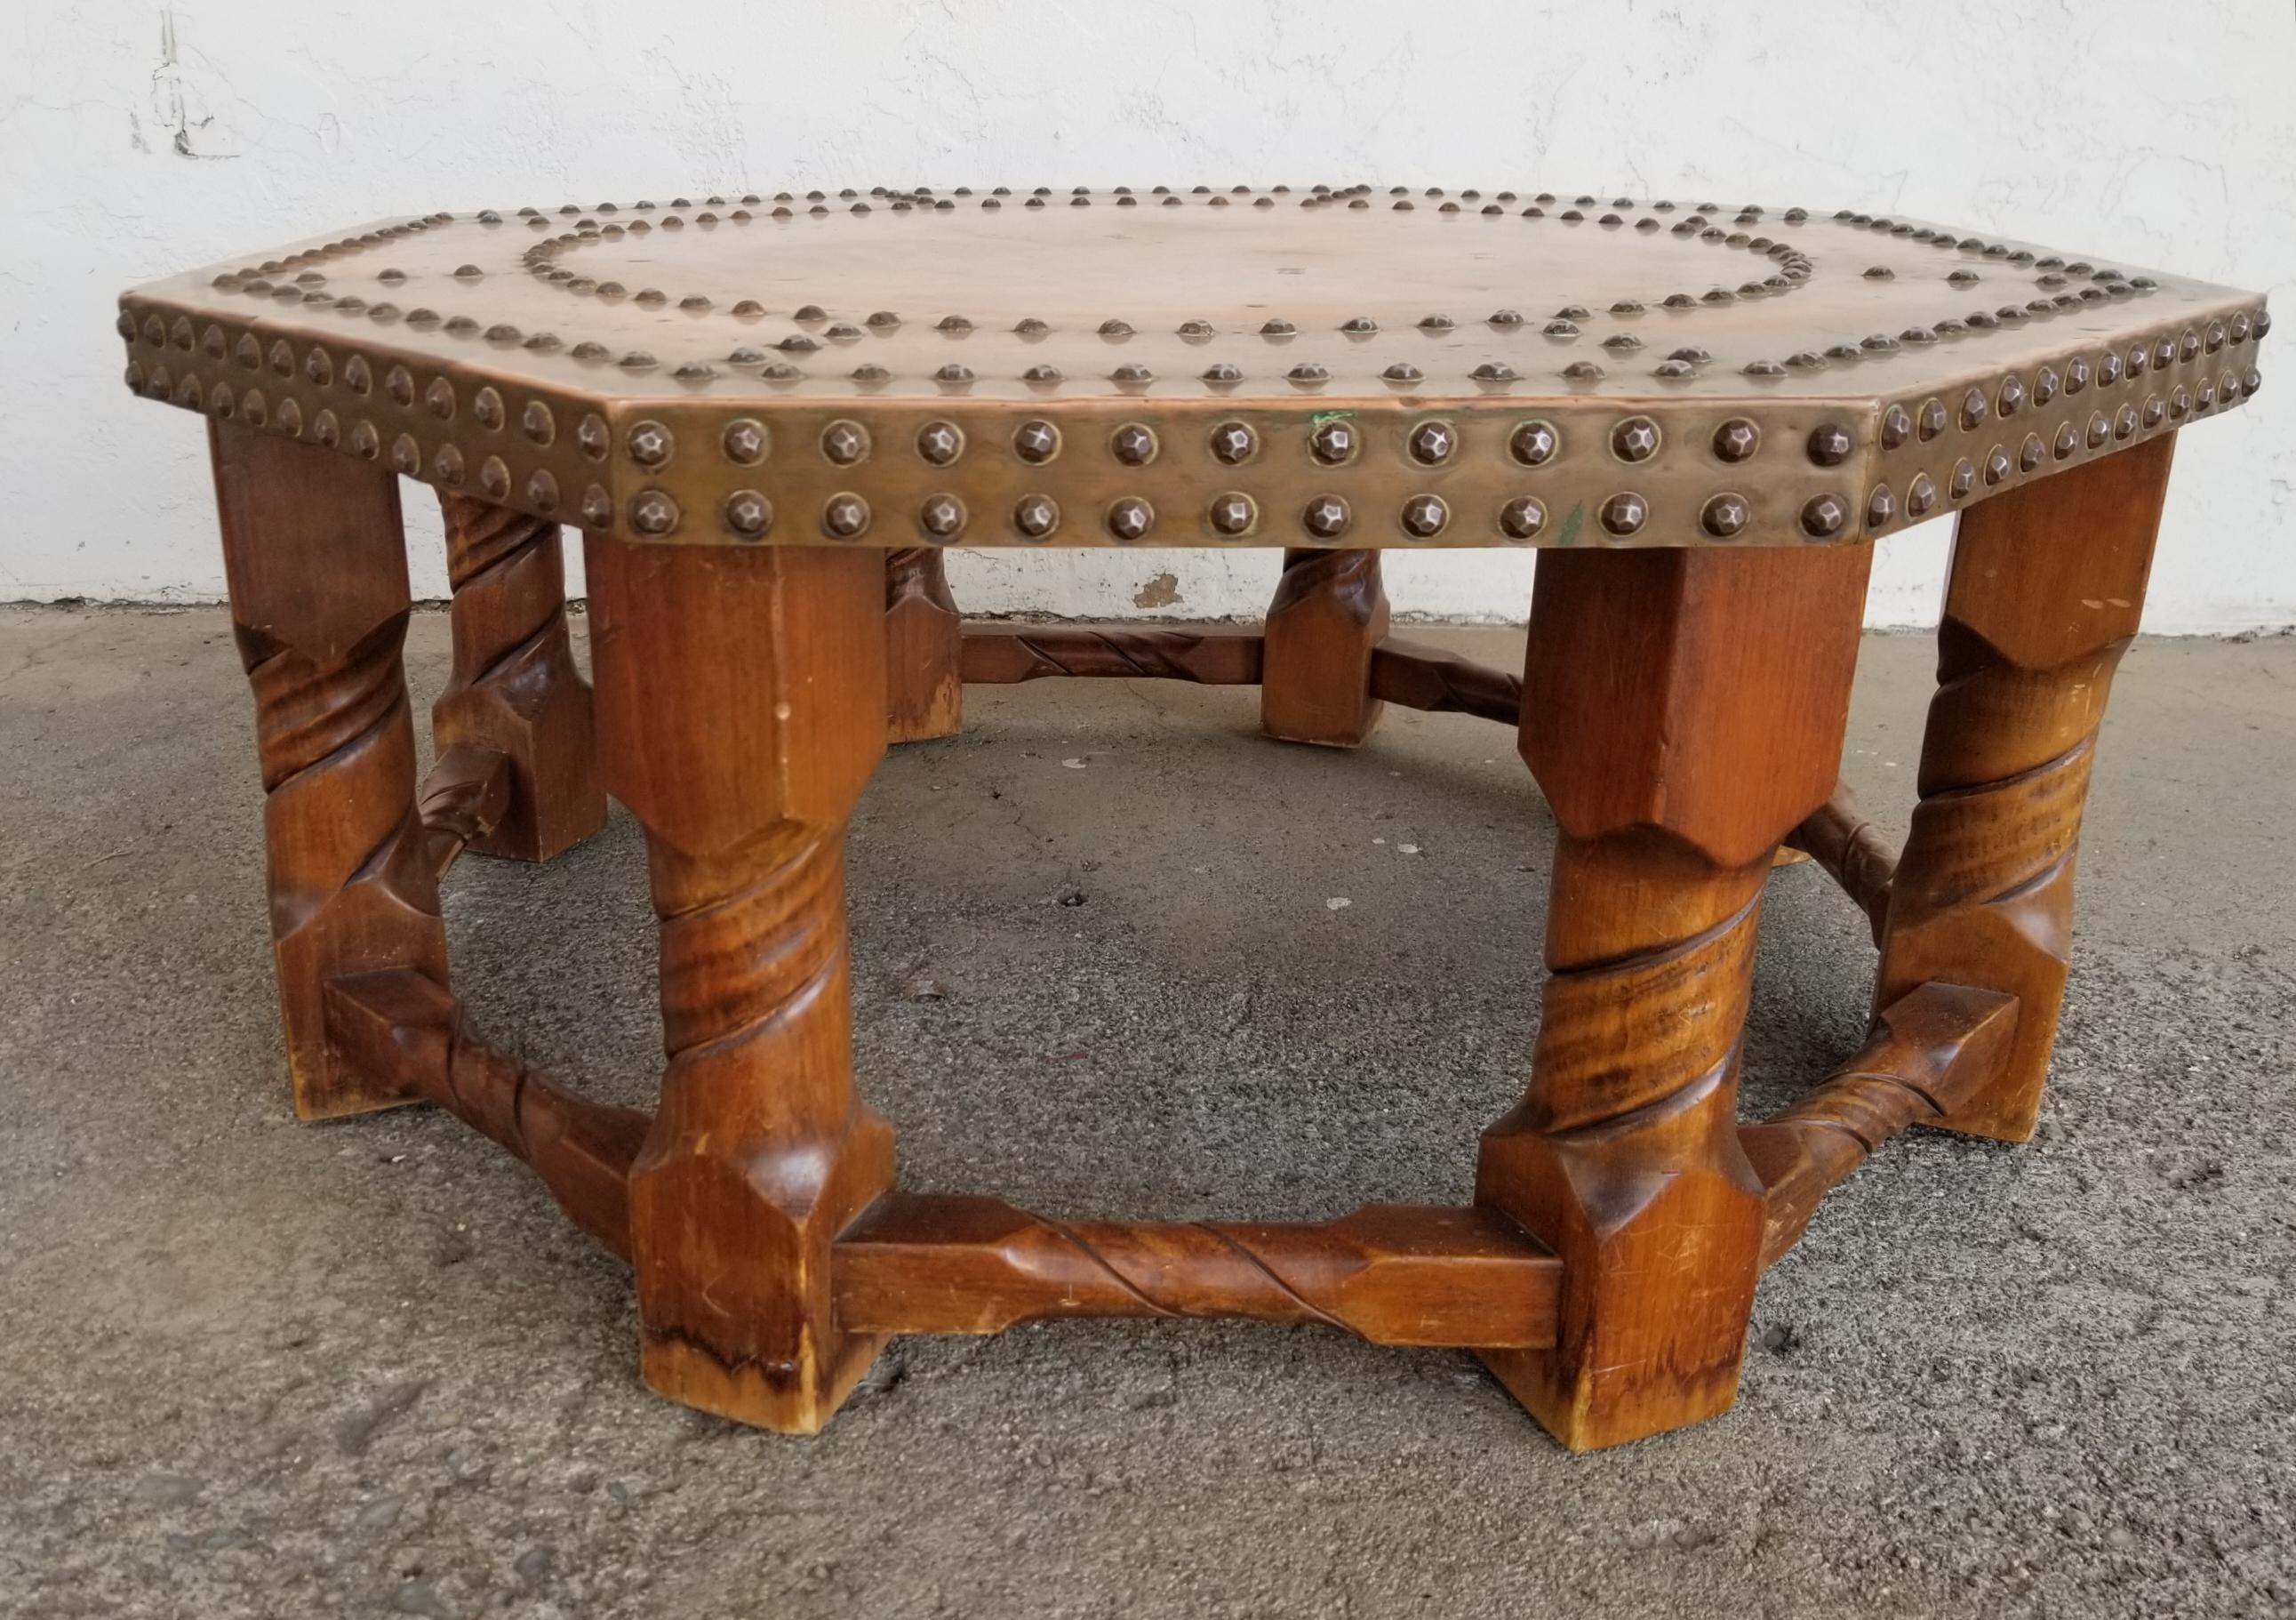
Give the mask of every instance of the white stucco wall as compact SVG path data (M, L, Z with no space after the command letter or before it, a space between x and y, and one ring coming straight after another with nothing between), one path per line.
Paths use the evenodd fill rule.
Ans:
M1393 0L554 0L553 4L348 0L9 0L0 10L1 598L206 599L222 588L198 427L180 413L132 399L120 383L112 297L131 282L316 230L394 212L783 186L1353 182L1685 194L1915 215L2271 292L2284 313L2296 276L2296 12L2287 0L1780 0L1398 4ZM2267 344L2258 401L2185 437L2146 622L2154 630L2213 632L2296 622L2296 385L2274 362L2286 334ZM1267 596L1273 553L965 553L951 572L974 610L1125 614L1157 575L1174 575L1172 615L1255 614ZM1521 555L1390 553L1390 589L1400 610L1488 619L1520 618L1531 561ZM1936 523L1882 545L1870 612L1881 624L1932 621L1947 534ZM414 498L417 593L444 593L429 503Z

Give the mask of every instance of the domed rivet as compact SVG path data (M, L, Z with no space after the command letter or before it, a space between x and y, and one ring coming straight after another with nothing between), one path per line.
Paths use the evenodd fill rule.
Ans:
M1119 541L1129 542L1143 539L1152 529L1155 519L1153 509L1147 501L1136 498L1125 498L1113 502L1106 510L1104 521L1108 532Z
M1456 324L1452 317L1440 314L1431 314L1421 318L1416 325L1423 330L1441 331L1453 329Z
M1310 533L1323 539L1333 539L1344 533L1351 524L1351 513L1347 502L1333 495L1322 495L1310 501L1301 513L1301 524Z
M586 488L579 504L581 520L586 527L594 530L604 530L611 524L612 514L611 498L603 486L594 483Z
M1906 497L1907 516L1917 519L1925 516L1937 506L1939 494L1936 484L1926 473L1916 475L1908 487Z
M2112 386L2121 379L2123 366L2121 358L2118 351L2108 351L2100 357L2096 367L2096 378L2100 386Z
M1913 423L1910 414L1900 405L1892 404L1884 412L1881 420L1879 433L1881 445L1885 449L1894 449L1903 445L1913 433Z
M973 378L973 373L970 368L959 363L950 362L938 367L932 374L935 381L949 383L969 383Z
M314 441L323 447L332 448L339 443L340 436L340 422L333 410L323 408L315 415L311 425L311 435Z
M753 418L740 418L728 423L721 433L721 449L726 459L739 465L752 465L764 458L769 445L769 433L762 423Z
M1123 465L1136 467L1147 465L1156 457L1160 448L1158 439L1152 429L1143 424L1130 423L1119 426L1111 437L1109 445L1111 455Z
M269 352L269 362L274 372L283 377L291 376L295 370L292 349L283 338L274 343ZM175 341L179 348L189 350L193 345L193 334L189 320L179 318L175 329Z
M2143 424L2147 428L2158 427L2166 415L2166 403L2161 395L2155 394L2149 397L2144 404L2142 418Z
M1611 535L1621 538L1631 536L1639 530L1647 520L1649 510L1646 501L1640 495L1630 492L1620 492L1609 498L1599 510L1599 520L1603 529Z
M1756 453L1759 444L1759 430L1751 421L1742 418L1733 418L1723 423L1716 429L1712 438L1712 450L1718 460L1733 465L1746 462Z
M1878 485L1870 493L1866 506L1865 524L1870 530L1886 527L1896 516L1896 503L1894 494L1887 485Z
M473 396L472 408L472 417L480 425L489 430L499 430L504 422L504 407L500 392L489 384L480 387Z
M2126 366L2128 374L2133 380L2141 375L2148 369L2150 363L2150 352L2145 345L2141 342L2135 345L2128 351Z
M1805 533L1814 538L1827 539L1840 533L1849 522L1848 506L1839 495L1829 493L1813 498L1803 506L1800 516L1800 524Z
M1216 532L1231 538L1247 533L1253 527L1258 515L1256 504L1249 495L1236 491L1227 491L1216 496L1208 508L1207 520Z
M1450 514L1447 506L1440 498L1431 494L1423 494L1407 499L1401 512L1400 523L1405 531L1420 539L1431 539L1439 534L1447 524Z
M2005 418L2013 415L2024 402L2026 392L2024 385L2019 377L2012 375L2004 379L1997 388L1997 403L1999 415Z
M1209 338L1214 334L1214 330L1209 322L1200 319L1190 319L1182 321L1176 329L1176 333L1185 339L1196 340Z
M2154 347L2152 357L2153 366L2156 370L2166 369L2175 363L2177 357L2177 345L2174 338L2161 337Z
M857 494L840 492L832 496L824 502L821 517L821 527L831 538L849 539L863 534L870 525L872 514L865 500Z
M1964 395L1959 414L1961 425L1965 430L1972 430L1985 423L1990 415L1990 407L1981 389L1972 388Z
M1540 465L1553 459L1559 452L1561 445L1559 432L1552 424L1542 419L1520 424L1511 433L1508 442L1509 454L1518 464L1528 466Z
M1824 423L1813 429L1808 438L1807 448L1809 459L1816 465L1823 466L1839 465L1849 459L1854 449L1854 439L1847 428L1838 423ZM1982 397L1973 395L1982 407Z
M2226 336L2226 329L2223 321L2212 320L2206 329L2205 346L2208 352L2213 354L2223 349Z
M1277 317L1267 320L1259 330L1262 335L1272 337L1288 337L1296 334L1296 325L1288 319Z
M1427 465L1440 465L1450 457L1456 448L1456 433L1450 424L1441 421L1421 422L1413 431L1407 441L1408 452L1414 460Z
M380 456L381 443L379 432L371 422L363 419L355 424L348 441L348 447L353 453L371 461L375 459Z
M1599 382L1606 375L1603 367L1591 361L1578 360L1562 368L1561 375L1567 380L1576 382ZM1508 367L1492 362L1488 366L1478 370L1487 370L1493 375L1512 378L1513 374Z
M1097 330L1100 335L1110 337L1120 337L1132 335L1135 330L1130 324L1121 319L1111 317L1101 323Z
M2046 448L2038 433L2029 433L2021 445L2018 456L2018 465L2021 471L2030 473L2039 466L2046 455Z
M2243 397L2252 397L2260 391L2261 383L2260 369L2251 366L2244 370L2242 378Z
M640 534L657 537L670 533L677 527L680 514L675 501L664 491L646 489L633 499L629 511L630 527Z
M2180 358L2187 362L2198 357L2201 351L2202 341L2198 332L2188 327L2182 335L2179 347Z
M831 462L839 465L851 465L864 459L870 451L870 440L867 430L858 423L841 419L829 424L823 431L820 440L821 453Z
M1027 367L1021 374L1022 380L1030 383L1051 384L1060 382L1062 374L1059 369L1048 364L1037 364Z
M394 401L403 407L411 406L414 397L414 385L411 374L405 366L394 366L386 375L385 383L386 391Z
M1042 465L1051 460L1058 454L1062 441L1061 431L1052 423L1040 418L1022 423L1014 432L1013 440L1015 454L1022 460L1032 465Z
M2032 391L2032 400L2038 406L2046 406L2053 401L2059 392L2061 384L2060 375L2053 366L2044 365L2036 373Z
M1511 539L1526 541L1535 537L1545 525L1546 515L1543 504L1535 498L1521 497L1509 501L1501 509L1498 521L1502 531Z
M1209 446L1213 456L1225 465L1240 465L1250 459L1259 449L1259 439L1256 431L1244 423L1231 421L1216 425L1210 435Z
M1655 455L1660 446L1660 433L1656 423L1645 415L1625 418L1614 426L1609 440L1612 454L1623 462L1633 464L1646 461Z
M1015 529L1025 537L1033 539L1041 539L1051 534L1058 526L1060 519L1059 507L1052 499L1041 495L1024 496L1014 506L1013 519Z
M2191 394L2186 388L2179 386L2171 397L2169 407L2171 417L2180 421L2189 414L2192 403Z
M945 540L953 539L962 532L965 523L966 513L962 502L953 494L937 493L927 498L919 509L918 522L922 530L935 539Z
M1319 423L1311 430L1308 441L1311 453L1317 461L1327 465L1341 465L1352 459L1357 449L1357 435L1353 425L1346 420L1334 418Z
M2096 412L2089 418L2086 435L2087 446L2092 448L2101 448L2111 438L2111 424L2107 417L2101 412Z
M303 422L301 407L297 400L291 397L282 399L273 419L274 430L290 437L300 437Z
M2064 391L2068 396L2079 393L2086 389L2092 378L2093 367L2086 358L2077 358L2067 364L2064 378Z
M529 507L545 514L555 512L559 500L559 492L555 479L548 471L537 471L529 479L524 492L524 502Z
M388 456L389 465L396 471L408 477L418 478L422 476L422 460L419 446L412 435L401 432L393 440Z
M955 424L938 420L925 424L918 432L915 441L918 455L931 465L946 466L955 461L962 453L964 440L962 432Z
M2079 433L2070 422L2060 425L2054 435L2053 448L2057 460L2067 459L2076 453L2079 446Z
M1744 498L1733 491L1713 496L1702 509L1700 521L1702 530L1712 538L1726 539L1734 538L1744 530L1751 520L1751 508Z
M1949 477L1948 490L1952 499L1960 500L1973 493L1979 473L1974 464L1964 456L1957 462Z
M2137 414L2134 406L2124 404L2119 409L2115 416L2113 425L2114 435L2117 439L2125 440L2132 436L2136 431L2138 424Z
M627 435L626 447L630 458L642 466L651 469L661 466L670 459L674 450L674 440L668 429L659 422L645 419L632 425Z

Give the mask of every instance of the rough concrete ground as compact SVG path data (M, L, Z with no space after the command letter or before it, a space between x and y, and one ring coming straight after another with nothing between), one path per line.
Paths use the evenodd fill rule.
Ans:
M638 1387L626 1276L567 1227L524 1171L446 1116L415 1110L313 1129L288 1116L267 963L249 703L220 613L0 612L0 1612L13 1616L823 1616L2296 1615L2296 1333L2290 1188L2296 974L2288 790L2296 778L2296 641L2141 644L2127 661L2103 752L2082 863L2080 949L2041 1139L2021 1149L1915 1132L1841 1190L1762 1290L1737 1410L1701 1428L1588 1458L1559 1453L1464 1353L1380 1351L1319 1331L1112 1322L1028 1327L993 1340L906 1339L826 1434L808 1443L751 1433L661 1403ZM1249 692L1077 681L972 693L967 735L889 757L855 827L852 885L864 1090L899 1126L910 1186L992 1190L1059 1213L1316 1218L1365 1200L1463 1198L1478 1127L1506 1106L1526 1073L1551 825L1499 728L1400 711L1356 755L1263 743ZM601 1096L643 1101L659 1054L639 838L621 813L601 838L544 870L470 859L450 882L458 985L490 1037ZM1773 880L1750 1048L1747 1110L1767 1111L1858 1041L1873 954L1850 906L1805 867ZM1868 644L1846 770L1883 825L1901 835L1929 673L1925 639ZM422 615L410 640L419 708L443 678L446 624ZM1512 662L1518 638L1479 631L1455 645Z

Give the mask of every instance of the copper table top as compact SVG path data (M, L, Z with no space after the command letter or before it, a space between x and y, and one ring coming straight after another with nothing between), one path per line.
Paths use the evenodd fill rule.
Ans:
M390 465L411 477L635 539L679 544L1450 546L1833 544L1861 540L2172 431L2252 395L2267 316L2258 295L1908 220L1657 199L1324 188L790 193L425 216L311 240L149 284L120 300L129 385L143 394Z

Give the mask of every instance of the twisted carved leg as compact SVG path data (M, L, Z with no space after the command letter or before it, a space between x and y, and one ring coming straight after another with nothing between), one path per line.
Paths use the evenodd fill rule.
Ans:
M882 1344L883 1335L845 1335L832 1319L829 1270L832 1240L893 1179L891 1133L853 1094L842 858L845 823L884 745L883 568L876 551L632 546L592 533L587 541L602 761L609 786L645 827L660 936L660 994L668 1061L658 1114L629 1179L632 1237L646 1381L660 1393L727 1417L786 1432L811 1432L825 1422Z
M1562 1289L1554 1349L1485 1352L1485 1361L1550 1432L1573 1450L1611 1445L1720 1413L1733 1402L1766 1223L1763 1188L1739 1144L1735 1108L1738 1057L1764 878L1781 838L1829 795L1839 763L1870 549L1549 552L1537 568L1519 744L1560 825L1546 942L1547 980L1532 1080L1522 1101L1483 1134L1477 1199L1511 1215L1561 1257Z
M1890 893L1877 1007L1930 979L2013 993L2020 1006L2013 1046L1998 1080L1936 1124L2008 1141L2028 1139L2036 1122L2068 969L2075 851L2095 745L2114 668L2136 630L2175 440L2171 435L1992 498L1961 518L1939 635L1939 688L1931 706L1920 771L1921 801Z
M480 853L544 861L594 833L606 820L605 796L596 777L591 694L575 667L563 604L562 563L558 525L478 499L440 493L452 592L453 667L448 684L432 708L433 744L438 754L463 744L499 752L509 761L510 801L503 820L470 847Z
M1377 550L1286 549L1281 576L1266 620L1261 720L1267 734L1286 740L1351 747L1363 744L1376 726L1383 705L1370 694L1373 651L1387 634L1390 614Z
M307 1120L366 1112L411 1099L369 1081L328 1039L324 1000L327 981L339 975L406 967L446 983L446 937L415 800L414 729L400 658L410 599L396 476L390 472L218 421L210 424L210 448L235 637L255 695L275 964L295 1111Z
M961 728L963 692L961 617L947 581L942 551L935 547L891 549L885 554L884 604L887 640L888 736L894 744L953 736Z

